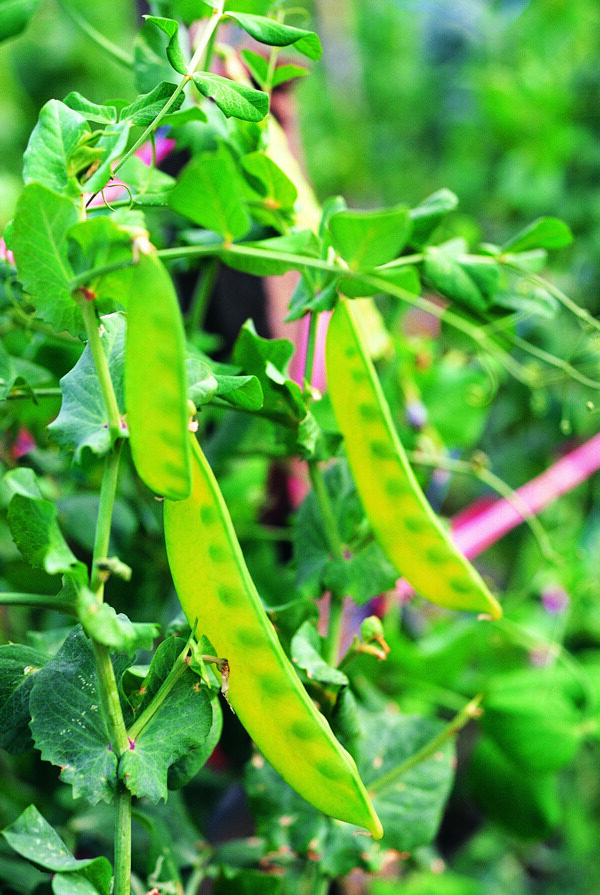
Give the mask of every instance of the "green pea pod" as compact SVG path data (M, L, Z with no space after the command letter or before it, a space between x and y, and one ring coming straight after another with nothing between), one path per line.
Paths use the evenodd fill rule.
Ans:
M227 659L229 666L228 699L253 740L269 762L294 789L320 810L341 820L367 828L375 838L381 838L383 830L353 760L336 739L326 721L313 704L285 653L265 612L244 560L223 496L197 441L192 438L192 494L184 501L165 501L165 535L169 565L182 606L191 626L197 621L197 631L208 636L220 657Z
M359 496L376 538L382 549L399 573L405 577L420 595L438 605L457 610L475 610L499 618L502 613L501 607L489 591L478 573L453 544L423 494L411 469L393 423L388 406L349 301L342 299L335 308L329 326L326 345L326 365L328 389L337 422L344 439L347 458Z
M134 269L129 303L125 361L125 400L132 455L137 472L145 483L158 494L173 499L184 499L191 492L191 469L188 432L189 409L187 402L187 382L185 366L185 338L180 310L171 278L158 257L153 254L142 254Z

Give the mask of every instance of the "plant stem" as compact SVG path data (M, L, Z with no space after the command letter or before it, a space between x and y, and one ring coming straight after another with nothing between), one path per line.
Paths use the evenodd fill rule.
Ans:
M58 596L10 592L2 592L0 595L0 605L26 606L31 607L49 609L65 613L66 614L77 617L77 611L76 604L71 601L61 600Z
M115 442L119 439L122 433L121 428L121 416L119 410L106 356L103 349L101 335L93 301L83 298L78 303L82 313L89 345L108 416L108 426L111 437Z
M24 399L35 400L45 398L59 398L62 396L62 392L60 388L48 388L44 389L27 389L11 391L7 395L0 399L0 401L10 401Z
M107 557L108 553L112 518L116 494L121 452L122 441L120 439L106 457L103 478L101 487L93 553L93 564L91 578L91 589L101 603L103 599L104 583L98 568L98 562Z
M373 794L386 789L393 785L399 778L421 762L433 755L450 739L473 718L477 716L482 696L478 695L472 700L446 725L442 731L419 750L403 762L380 777L373 783L368 786L369 792Z
M319 315L313 312L309 315L310 319L306 348L304 368L304 380L309 386L312 382L312 378L314 363Z
M192 300L191 310L187 322L187 329L189 333L193 333L201 328L212 293L218 276L220 264L218 258L212 258L207 264L204 270L198 286L194 292Z
M189 642L179 655L173 667L154 696L149 704L131 726L128 731L128 738L133 741L137 739L144 728L160 708L177 682L185 672L188 667L187 658L189 651Z
M132 799L129 791L124 788L117 793L115 802L116 812L114 846L115 850L114 861L114 882L113 895L130 895L131 875L131 864L132 842L131 829Z
M59 5L65 13L81 30L87 36L112 57L116 62L126 67L132 69L134 62L133 57L131 56L111 41L100 32L86 19L66 0L57 0Z

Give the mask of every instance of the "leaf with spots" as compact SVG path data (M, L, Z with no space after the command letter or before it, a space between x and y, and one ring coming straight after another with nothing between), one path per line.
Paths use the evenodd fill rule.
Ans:
M82 797L93 803L113 800L117 782L117 758L110 745L108 731L102 708L100 689L91 642L86 637L81 627L77 626L67 638L54 658L37 672L30 699L31 729L35 745L40 750L42 758L62 768L61 780L72 785L74 798ZM121 656L114 661L115 675L118 681L126 667L131 664L131 659Z
M46 821L34 805L29 805L15 821L3 830L2 834L10 846L20 855L54 874L52 887L55 895L109 895L111 887L112 869L109 860L103 856L85 859L76 859L68 849L53 827Z
M444 806L454 778L454 746L448 741L435 753L402 773L396 773L404 763L432 740L444 727L442 722L426 718L387 713L371 714L364 719L365 735L360 744L359 770L367 788L373 797L376 810L384 828L382 846L400 851L407 851L430 843L436 835Z
M75 451L75 461L80 462L84 448L88 448L97 455L103 455L111 449L112 443L108 423L108 415L90 349L87 345L76 365L60 381L63 398L59 415L48 428L52 438L61 447ZM112 313L102 318L102 344L108 360L109 369L119 407L124 408L123 366L124 362L125 328L124 316Z
M147 677L144 682L145 695L136 712L136 721L131 730L131 749L120 758L118 775L133 795L147 798L152 804L168 797L167 786L169 768L185 755L202 748L213 727L213 716L210 691L181 657L186 642L178 638L169 638L160 645L154 657Z
M38 671L48 660L48 656L28 646L13 643L0 646L0 747L13 754L17 754L27 751L32 745L29 723L30 719L29 698Z

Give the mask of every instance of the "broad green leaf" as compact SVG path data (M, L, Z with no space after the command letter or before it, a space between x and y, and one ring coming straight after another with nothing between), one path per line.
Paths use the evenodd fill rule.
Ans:
M110 884L106 887L98 888L96 879L92 877L92 868L87 868L83 870L70 873L57 873L52 876L52 889L53 895L99 895L100 892L110 895Z
M52 439L62 447L75 452L75 461L80 462L83 448L89 448L94 454L103 455L111 449L112 442L108 424L108 415L90 349L87 345L75 367L60 380L63 397L59 415L48 428ZM102 340L119 408L124 408L123 368L125 340L125 321L123 315L112 314L102 318L103 329ZM123 435L127 431L123 423Z
M292 638L291 649L291 655L292 661L296 666L304 671L309 679L336 686L344 686L348 684L348 679L345 674L327 664L320 654L320 639L316 627L309 621L305 621Z
M129 120L131 124L144 127L151 124L164 107L176 89L176 85L163 81L148 93L140 95L133 102L122 109L120 115L120 120ZM183 91L176 99L171 108L173 112L180 108L184 99ZM123 177L122 168L118 176Z
M31 746L29 698L37 671L48 661L48 656L28 646L17 644L5 644L0 646L0 747L13 754L17 754L27 751Z
M80 312L69 291L69 282L73 275L68 259L67 231L78 219L78 210L70 200L37 183L31 183L24 189L18 202L14 220L13 239L13 248L21 282L39 317L59 331L67 330L74 335L78 335L84 330Z
M419 248L426 244L434 231L446 215L455 209L458 205L458 199L454 193L444 188L429 196L418 205L410 210L410 217L412 224L410 243Z
M384 828L383 847L406 851L428 844L433 840L438 830L443 810L454 779L455 750L453 742L446 742L432 755L395 778L394 770L430 742L443 729L443 723L432 719L388 713L379 713L363 717L365 735L360 744L359 771L367 789L371 792L375 808Z
M332 214L328 222L332 243L335 249L353 270L367 270L395 259L399 255L409 236L411 226L408 209L402 205L394 208L368 211L345 210Z
M154 25L167 35L168 41L166 49L167 57L171 65L179 74L187 74L187 62L179 40L179 23L173 19L148 15L144 17L147 22Z
M454 256L452 251L447 251L444 247L430 246L425 249L424 271L431 284L439 293L463 306L476 311L485 311L489 306L489 302L483 294L474 278Z
M232 117L247 121L255 122L262 121L266 116L269 110L269 99L267 94L219 75L207 72L198 72L193 75L195 85L202 95L213 100L226 117Z
M43 568L49 575L62 574L75 577L80 582L87 580L87 570L84 564L78 561L68 546L58 524L58 511L54 502L40 498L33 498L17 493L12 497L7 510L7 520L13 539L27 562L35 568Z
M272 159L263 152L253 152L242 157L241 164L252 186L261 196L266 206L271 209L292 209L298 195L295 185Z
M130 289L133 267L125 265L133 259L133 232L128 226L120 226L119 212L108 217L101 216L77 222L68 232L69 248L69 260L75 274L84 273L95 267L123 263L123 268L88 280L86 287L94 296L95 306L100 314L114 310L115 303L126 308ZM135 228L135 233L144 232L143 219L141 225Z
M263 393L258 379L251 375L239 375L236 367L224 364L219 364L199 356L189 356L186 362L186 366L188 374L188 393L191 400L198 406L209 402L213 397L217 397L231 405L250 410L256 410L261 408L263 404Z
M292 343L285 339L266 339L257 335L251 321L247 321L241 329L232 352L232 359L244 372L257 376L264 395L263 408L274 414L281 414L284 418L302 420L306 413L301 391L297 385L287 377L286 370L294 350Z
M559 219L551 217L542 217L533 222L522 230L502 246L502 253L518 253L538 249L559 249L568 245L574 240L571 231L567 225Z
M223 723L223 714L217 693L211 693L210 698L210 704L212 712L211 726L204 739L200 744L172 763L168 768L167 785L169 790L177 790L184 786L196 775L209 759L221 738Z
M0 398L6 397L13 388L25 388L31 390L31 397L34 398L33 388L55 383L50 371L46 368L20 357L9 354L0 342Z
M80 114L58 100L52 99L43 106L39 114L38 121L31 134L23 158L23 177L25 184L35 182L59 193L67 193L75 197L82 192L70 164L72 156L83 138L91 133L85 118Z
M9 844L17 853L47 870L58 873L66 879L72 873L77 877L90 883L91 889L76 889L60 888L59 893L76 892L93 892L99 895L109 895L112 881L112 870L109 860L103 856L85 859L76 859L53 828L43 817L35 806L31 805L11 824L3 830L2 834Z
M202 227L219 232L227 243L245 235L251 224L250 218L242 201L244 185L232 160L225 154L207 153L194 158L183 171L169 197L169 204L172 209L189 218Z
M39 0L3 0L0 9L0 42L17 35L25 29L28 25L39 4Z
M136 35L133 48L134 60L134 79L136 89L143 93L149 93L161 82L170 82L173 77L173 69L166 57L168 39L165 33L150 22L145 22Z
M88 121L93 121L97 123L107 124L116 123L118 116L117 108L113 105L104 105L98 104L89 100L77 91L71 91L64 99L64 104L80 114Z
M373 274L379 280L406 291L414 295L419 295L421 291L421 284L417 269L409 266L400 266L375 270ZM338 289L343 294L350 297L366 297L376 295L384 291L384 286L377 287L361 282L360 278L346 277L340 277Z
M302 54L313 60L318 60L323 52L318 35L313 32L283 24L273 19L258 15L244 14L228 10L227 15L235 20L251 37L260 42L272 46L292 46Z
M100 801L113 802L117 782L117 757L110 747L110 740L102 709L102 701L92 645L78 625L67 638L56 655L37 673L30 699L31 729L35 745L44 759L61 768L61 780L72 785L74 798L83 797L93 804ZM117 682L131 660L120 656L114 663Z
M416 381L426 407L429 421L435 428L443 442L449 449L462 448L472 448L478 443L489 414L488 395L490 386L487 372L479 366L466 363L462 355L449 354L436 360L429 368L418 371Z
M182 663L182 673L164 700L132 743L129 751L122 755L119 764L119 777L135 796L147 798L152 804L167 798L167 784L169 767L189 753L202 747L212 728L211 694L208 688L200 684L198 677L188 666ZM140 718L153 700L178 659L186 642L179 638L169 638L160 645L154 657L144 685L146 689L144 699L137 709L136 718Z
M85 631L89 637L117 652L133 653L136 649L152 650L153 642L160 634L160 628L157 624L149 623L133 623L125 616L117 613L113 607L106 603L99 603L93 594L86 588L82 588L79 594L78 605L78 617Z
M6 504L14 494L18 494L31 499L42 499L43 496L37 479L33 470L27 467L19 467L9 471L5 474L2 480L3 490L6 495Z

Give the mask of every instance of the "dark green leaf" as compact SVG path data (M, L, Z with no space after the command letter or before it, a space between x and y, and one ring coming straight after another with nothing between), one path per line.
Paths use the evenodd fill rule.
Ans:
M175 91L176 85L163 81L148 93L138 96L135 101L122 109L120 115L120 120L129 120L131 124L144 127L152 123ZM174 111L178 110L185 99L182 91L170 108ZM123 177L122 170L119 177Z
M244 870L227 872L223 871L221 875L216 879L213 887L214 895L285 895L284 880L271 874L262 873L257 870Z
M218 696L213 693L210 697L210 704L212 711L211 726L204 740L198 745L172 763L168 768L167 785L169 790L176 790L186 785L198 772L204 766L216 747L221 737L223 722L223 715Z
M187 62L179 41L179 23L173 19L148 15L144 17L146 21L158 27L163 33L167 35L168 41L166 49L167 57L171 65L179 74L187 74Z
M79 594L78 607L79 620L89 637L117 652L133 653L138 649L152 650L153 640L160 635L160 625L149 623L132 623L126 616L116 613L113 607L105 603L99 603L93 594L86 588L82 588Z
M320 653L320 640L317 630L310 621L305 621L292 638L291 651L291 657L294 664L305 672L309 679L336 686L343 686L348 684L348 679L345 674L332 667L325 662Z
M79 625L67 638L56 655L37 674L30 698L31 728L35 746L40 750L43 758L61 768L61 780L72 785L74 797L84 797L94 804L101 800L112 802L117 784L117 756L110 746L110 740L102 709L102 701L92 646ZM117 680L131 661L120 658L115 669Z
M559 249L568 245L574 240L568 225L556 218L550 217L542 217L533 222L522 230L502 246L502 253L518 253L538 249Z
M84 564L78 561L68 546L59 527L57 519L58 512L55 503L45 499L28 497L17 493L12 497L7 510L7 521L14 540L26 561L35 568L43 568L49 575L64 574L75 577L80 582L87 580L87 570Z
M213 100L226 117L232 117L247 121L256 122L263 120L269 111L269 99L267 94L242 84L232 81L227 78L208 72L196 72L193 77L197 88L202 95Z
M202 227L219 232L227 243L245 235L251 224L250 218L242 201L244 186L233 162L227 154L207 153L194 158L183 171L169 197L169 205L175 211L189 218Z
M295 49L312 60L318 60L322 53L321 43L316 33L283 24L273 19L257 15L247 15L229 10L227 14L232 18L252 37L259 42L274 46L289 46L293 45Z
M0 12L0 41L3 41L18 34L24 30L28 25L39 4L39 0L3 0Z
M87 346L74 368L61 379L63 398L59 415L48 428L53 439L61 446L75 451L75 460L80 462L83 449L87 447L95 454L102 455L111 450L112 442L108 426L108 415L90 350ZM125 338L125 321L121 314L112 314L102 318L103 328L102 343L107 357L112 380L119 407L124 407L123 365Z
M78 219L77 208L70 200L37 183L31 183L24 189L18 202L14 220L13 248L21 282L40 318L59 331L67 330L74 335L79 335L84 328L80 312L70 293L69 284L73 272L68 261L67 231Z
M74 172L71 168L71 159L82 139L91 133L85 118L62 102L52 99L43 106L39 114L38 121L32 132L24 154L23 179L26 184L35 182L59 193L68 193L74 197L78 196L82 191L74 176Z
M429 196L417 206L410 210L410 218L412 222L412 229L409 242L416 247L420 248L427 243L431 235L446 215L455 209L458 205L458 198L449 190L444 188Z
M286 370L294 350L292 343L285 339L266 339L257 335L251 321L247 321L241 329L232 353L232 359L244 371L257 377L261 386L264 397L263 409L299 421L305 417L306 411L300 388L287 377Z
M344 210L331 215L328 224L332 243L335 249L353 270L368 270L395 259L400 253L410 234L411 224L408 209L402 205L394 208L368 211Z
M10 825L3 830L2 834L10 845L17 853L47 870L57 872L66 877L72 873L78 878L89 881L90 887L78 889L60 888L58 892L92 892L101 895L109 895L112 877L112 868L107 858L103 857L76 860L52 826L47 823L35 806L31 805Z
M188 753L203 748L209 734L214 734L210 691L185 663L181 663L182 673L164 700L132 743L129 751L122 755L119 764L119 777L134 795L147 798L152 804L167 798L168 768ZM160 645L153 659L148 677L145 681L146 694L136 713L138 719L150 705L181 654L185 642L178 638L169 638Z
M27 751L31 746L29 698L37 671L48 661L48 656L28 646L17 644L5 644L0 646L0 747L13 754L17 754Z
M470 309L478 311L485 311L489 305L489 301L484 296L474 278L456 258L453 248L444 246L428 246L425 251L424 270L433 287L442 295Z

